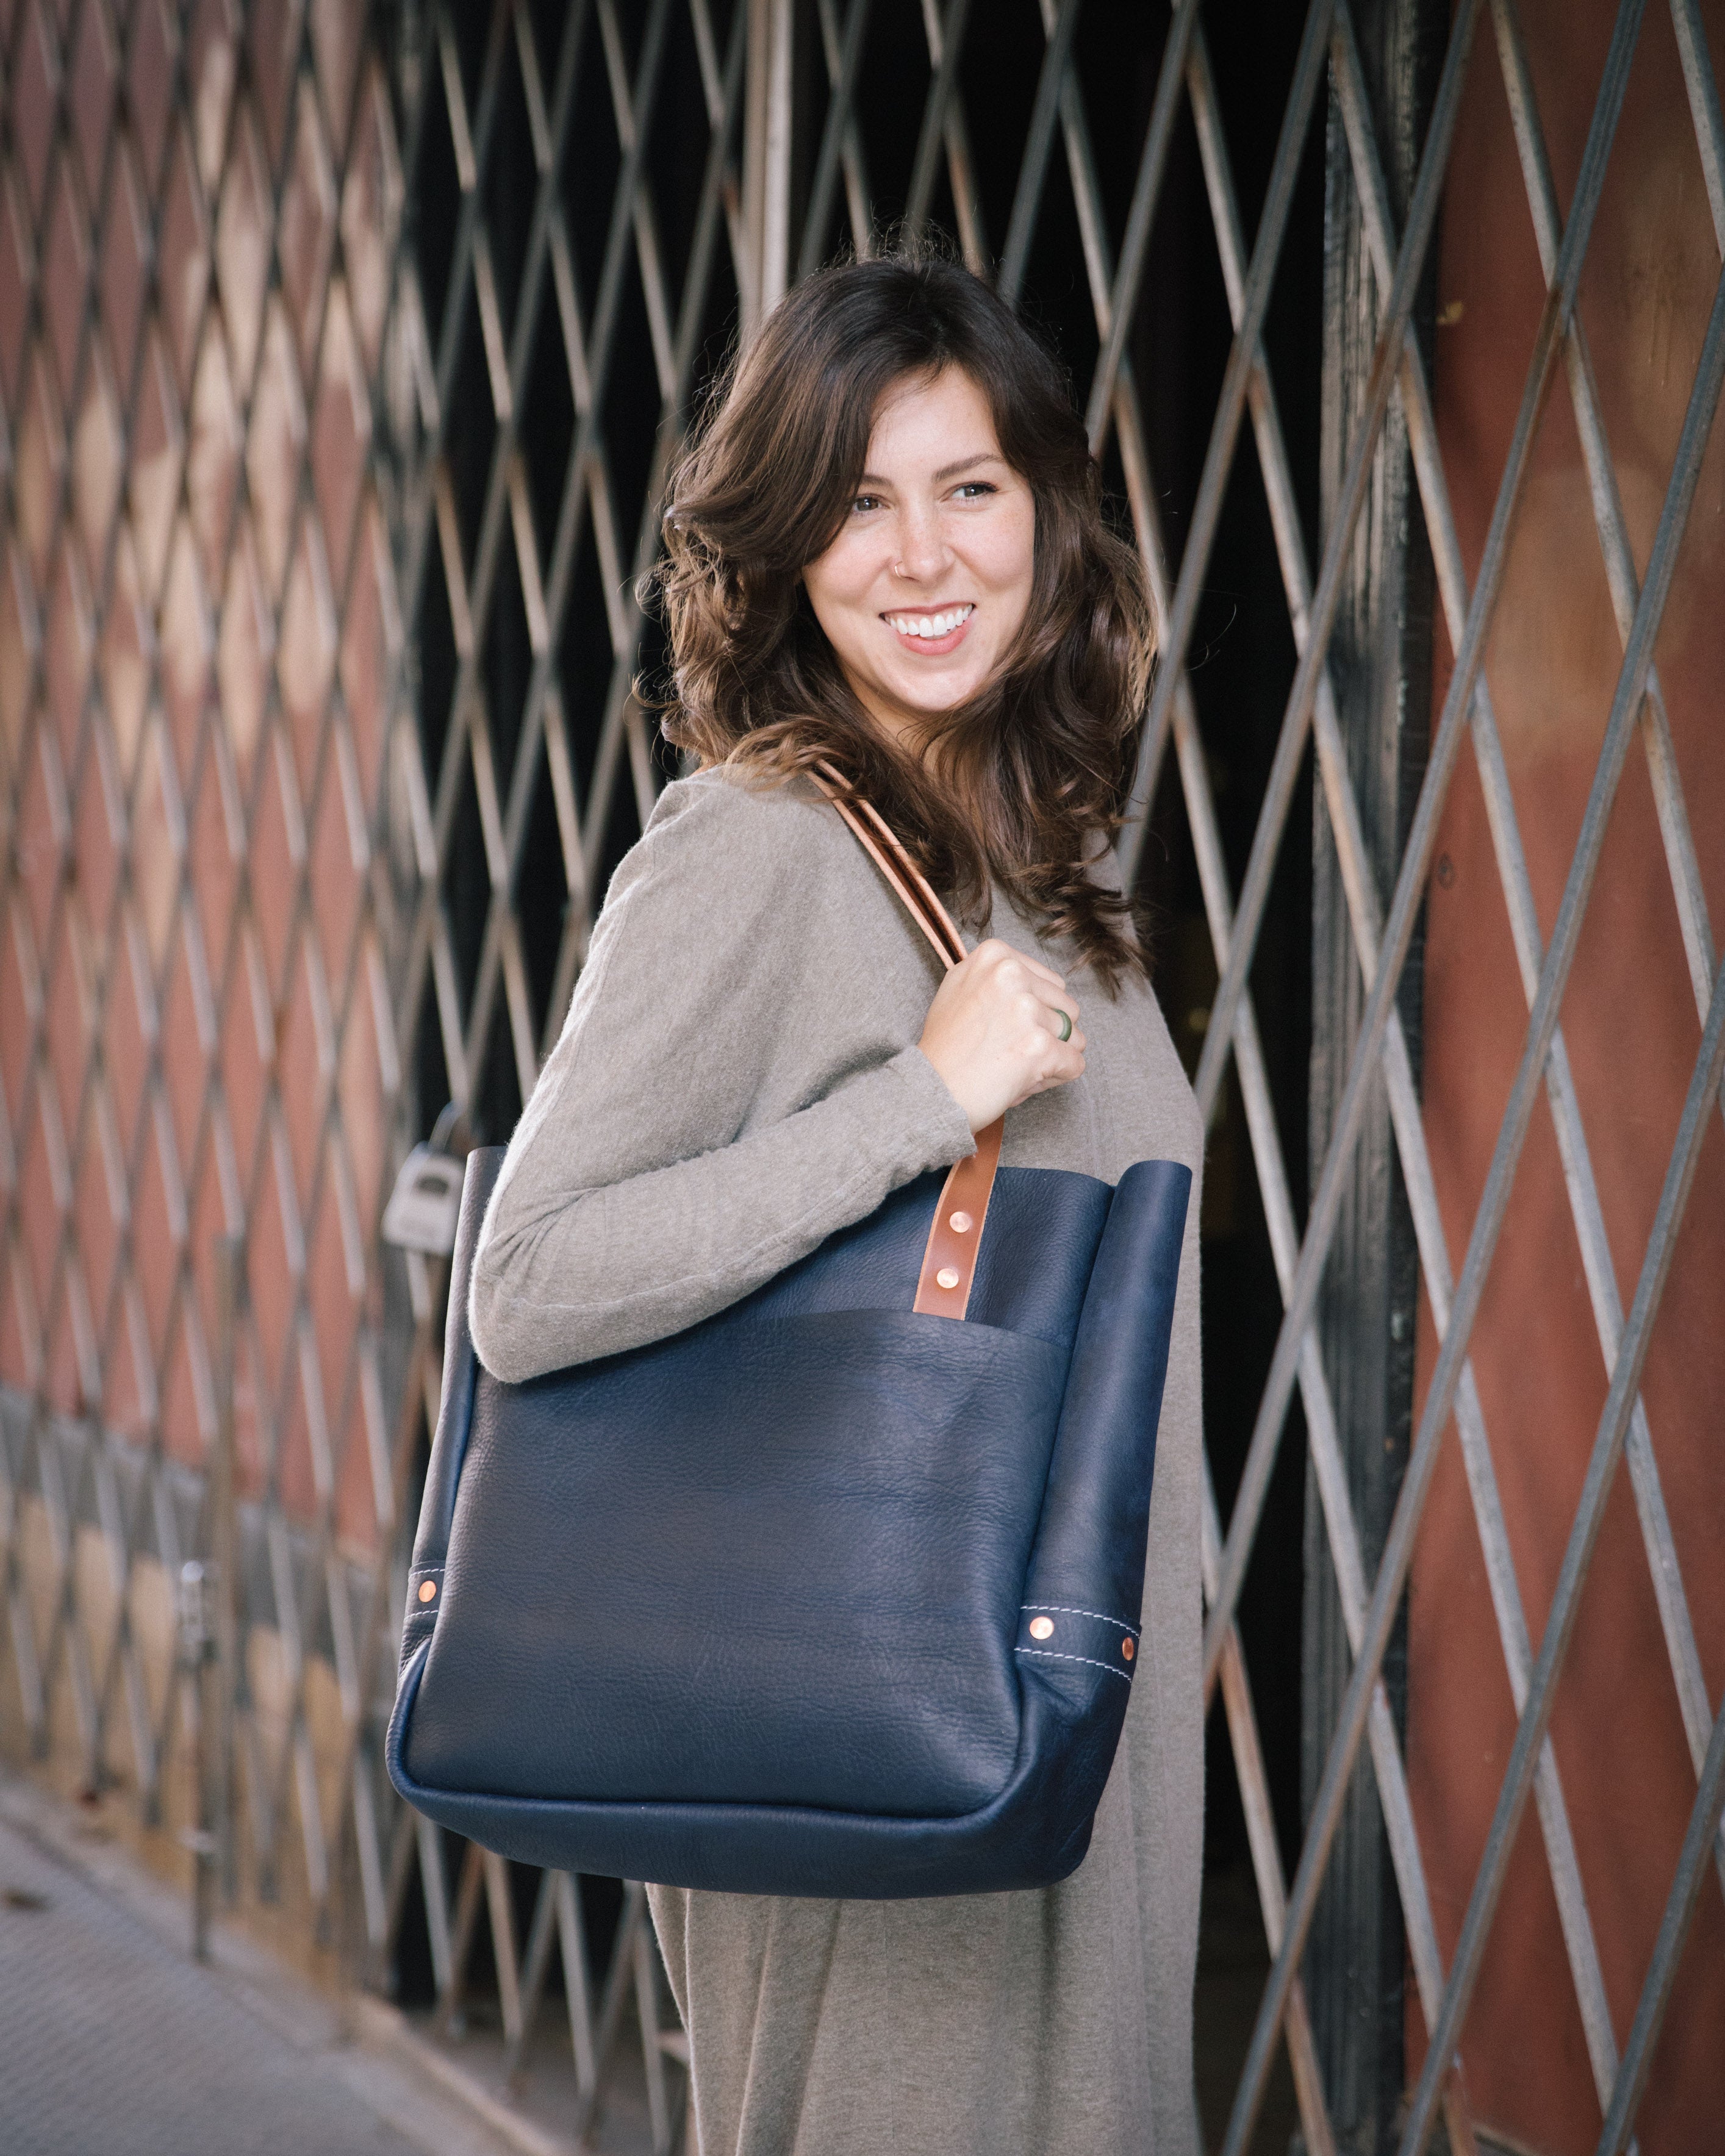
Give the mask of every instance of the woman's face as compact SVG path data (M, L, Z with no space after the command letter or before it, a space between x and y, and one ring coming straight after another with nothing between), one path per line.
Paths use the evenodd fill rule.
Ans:
M968 374L951 367L932 377L911 377L891 390L875 411L864 474L837 537L803 572L812 607L854 692L875 724L914 747L923 722L973 697L994 674L1024 620L1034 571L1034 506L1029 484L1003 459L987 399Z

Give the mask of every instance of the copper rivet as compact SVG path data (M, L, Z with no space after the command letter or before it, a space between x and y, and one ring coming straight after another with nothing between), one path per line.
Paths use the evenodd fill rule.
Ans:
M1029 1628L1031 1636L1039 1640L1045 1640L1052 1635L1055 1628L1051 1619L1046 1616L1039 1616L1032 1620Z
M938 1271L936 1276L938 1286L943 1289L951 1290L958 1286L961 1276L957 1269L951 1267L944 1267Z
M1122 1641L1122 1652L1124 1659L1130 1662L1134 1657L1135 1650L1135 1642L1129 1637Z
M950 1214L949 1224L952 1231L962 1235L968 1232L973 1225L972 1216L968 1213L960 1210Z
M421 1585L418 1590L418 1599L423 1604L429 1604L435 1599L438 1591L436 1583L427 1578Z

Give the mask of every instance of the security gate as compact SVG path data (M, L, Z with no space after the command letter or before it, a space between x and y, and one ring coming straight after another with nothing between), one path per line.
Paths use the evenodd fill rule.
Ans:
M607 878L671 769L639 696L661 654L635 603L666 470L732 335L834 250L938 230L1058 341L1155 590L1163 636L1121 854L1153 907L1159 989L1212 1129L1206 1202L1206 1682L1216 1694L1199 2095L1211 2147L1419 2151L1440 2116L1451 2148L1701 2148L1725 2102L1725 1603L1717 1424L1725 1398L1725 1009L1708 910L1725 904L1725 763L1708 732L1724 670L1724 134L1715 78L1725 13L1697 0L1146 7L1107 0L596 0L475 8L0 0L0 762L6 814L0 968L0 1517L8 1596L0 1733L160 1838L208 1809L215 1868L268 1925L384 1983L424 1963L444 2033L493 1984L509 2073L548 2071L529 2046L560 1975L577 2131L619 2127L632 2071L655 2147L675 2140L679 2057L636 1887L622 1897L465 1851L393 1804L378 1763L418 1469L438 1389L442 1265L379 1240L393 1168L449 1099L475 1138L505 1137L558 1028ZM217 1552L216 1681L198 1690L199 1612L177 1640L172 1596L184 1559ZM1234 1882L1250 1880L1262 1958L1228 1929Z

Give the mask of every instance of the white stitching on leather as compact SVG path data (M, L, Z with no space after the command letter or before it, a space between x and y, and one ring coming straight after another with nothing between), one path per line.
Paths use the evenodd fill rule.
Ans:
M1115 1626L1136 1637L1141 1636L1141 1628L1132 1626L1121 1620L1101 1614L1063 1605L1021 1605L1021 1609L1049 1611L1056 1614L1070 1614L1083 1615Z
M1052 1651L1019 1646L1014 1649L1015 1653L1042 1658L1065 1660L1097 1667L1117 1676L1130 1685L1132 1679L1130 1674L1094 1658L1056 1653Z

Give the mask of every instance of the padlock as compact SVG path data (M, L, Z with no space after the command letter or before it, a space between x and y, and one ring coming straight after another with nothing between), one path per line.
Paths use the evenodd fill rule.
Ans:
M449 1149L459 1119L452 1103L443 1111L429 1141L415 1144L403 1162L384 1212L382 1225L382 1239L396 1246L433 1255L446 1255L453 1250L465 1169L465 1159Z

